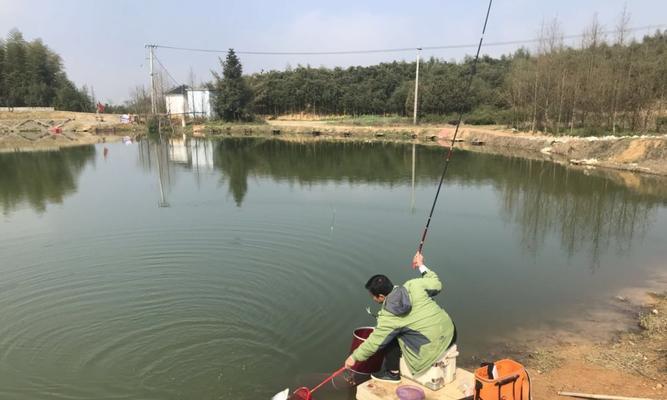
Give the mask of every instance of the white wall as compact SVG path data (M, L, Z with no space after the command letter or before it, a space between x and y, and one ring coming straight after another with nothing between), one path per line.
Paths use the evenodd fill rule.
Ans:
M165 97L167 113L174 115L181 115L188 112L187 101L185 96L181 94L173 94L167 95Z
M187 100L189 108L188 112L190 117L201 117L210 118L212 114L212 110L210 100L210 91L207 89L187 89Z

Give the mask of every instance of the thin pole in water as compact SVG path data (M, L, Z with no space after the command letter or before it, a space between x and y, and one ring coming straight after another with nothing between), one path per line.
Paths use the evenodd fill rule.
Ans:
M461 105L454 134L452 138L446 158L444 167L429 215L419 244L418 250L421 254L434 211L449 164L462 119L463 113L463 108ZM476 68L478 61L489 17L492 4L492 0L489 0L489 2L483 27L475 57L470 70L464 93L464 99L469 96L470 89L473 78L476 72Z

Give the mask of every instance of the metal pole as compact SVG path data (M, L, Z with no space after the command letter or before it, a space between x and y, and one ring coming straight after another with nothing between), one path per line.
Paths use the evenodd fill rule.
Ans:
M149 49L149 62L150 76L151 98L151 113L154 114L156 113L155 90L154 74L153 65L154 67L153 60L153 53L154 45L146 45Z
M415 125L417 124L418 102L418 98L419 76L419 72L420 56L421 48L417 48L418 52L417 51L416 70L416 74L414 94L414 98L413 119L413 124Z

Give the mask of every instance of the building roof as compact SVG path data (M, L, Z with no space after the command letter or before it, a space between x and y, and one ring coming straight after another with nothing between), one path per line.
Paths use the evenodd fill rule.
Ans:
M184 95L189 88L187 85L181 85L165 93L165 95Z

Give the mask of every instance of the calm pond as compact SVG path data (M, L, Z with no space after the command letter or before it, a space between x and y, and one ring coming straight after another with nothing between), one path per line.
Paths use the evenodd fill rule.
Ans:
M109 144L52 152L0 154L0 399L261 399L316 374L337 369L346 358L353 328L375 323L364 307L373 305L363 286L369 276L383 272L399 283L416 276L409 266L434 195L445 152L443 148L381 143L296 143L259 139L229 139L221 141L174 141L170 143ZM663 181L623 186L618 180L549 163L456 151L424 250L426 261L443 279L446 290L436 298L457 323L462 364L487 356L497 344L521 342L521 331L557 324L611 298L624 287L644 284L666 268L667 204Z

